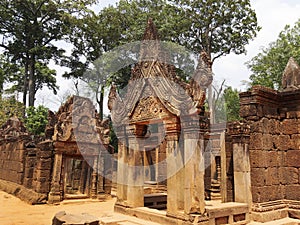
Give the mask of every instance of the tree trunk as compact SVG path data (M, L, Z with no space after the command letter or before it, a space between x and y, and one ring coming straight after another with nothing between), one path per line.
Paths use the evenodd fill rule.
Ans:
M97 94L97 101L99 109L99 116L100 120L103 120L103 112L104 96L104 86L101 86L99 96L99 98Z
M25 65L24 77L23 96L23 103L25 108L26 108L27 100L28 83L28 60L26 60Z
M34 106L35 96L35 56L33 55L31 55L29 63L29 80L28 84L29 90L29 106Z
M213 103L214 105L213 96L212 85L213 84L209 85L208 90L208 103L209 107L210 119L210 124L214 124L215 122L215 116L214 107Z

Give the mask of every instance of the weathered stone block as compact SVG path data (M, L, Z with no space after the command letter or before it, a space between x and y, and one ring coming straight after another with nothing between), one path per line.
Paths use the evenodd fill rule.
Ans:
M280 129L281 133L289 135L296 134L298 134L300 130L299 121L300 120L294 119L285 119L285 120L281 122L280 127Z
M291 138L293 142L293 149L296 150L300 150L300 134L293 134L291 137ZM300 133L300 130L299 131Z
M277 148L279 150L289 150L287 149L291 148L291 140L289 135L281 135L277 136L273 136L274 148Z
M252 168L251 171L251 185L254 186L259 187L263 187L265 185L266 181L266 169L264 168Z
M278 168L274 167L270 168L271 167L267 168L266 173L266 185L278 185L280 183L279 178L279 173Z
M286 165L289 167L293 167L300 168L300 151L298 150L289 150L288 152L287 150L286 157Z
M279 124L280 122L278 120L274 119L270 119L268 125L268 130L270 134L276 135L280 134Z
M257 187L252 187L252 196L253 202L257 203L260 202L264 202L273 201L277 200L284 199L284 186L274 185L273 186Z
M277 166L281 165L282 159L280 156L284 153L281 151L268 151L266 155L267 155L267 166L270 167L279 167Z
M288 184L298 184L299 178L298 172L299 172L297 168L289 167L282 167L278 169L279 173L279 177L280 183L285 185Z
M295 200L299 201L300 199L300 194L299 196L300 190L300 185L287 185L285 188L286 192L285 190L286 199L291 200Z
M269 118L277 118L279 116L278 113L278 108L276 107L263 106L263 115Z
M268 151L251 150L249 155L250 159L250 162L251 168L264 168L268 166Z
M268 134L264 134L262 137L262 149L265 150L269 150L273 149L273 140L272 135Z
M262 148L262 137L263 137L261 133L253 133L255 134L251 134L250 137L250 143L249 148L252 149L257 150L261 150Z
M52 221L52 225L74 225L72 224L81 225L98 225L99 223L99 219L95 217L85 213L79 214L81 215L67 214L63 211L58 213L54 216L54 217Z
M261 121L253 121L250 126L250 133L263 133L263 127Z

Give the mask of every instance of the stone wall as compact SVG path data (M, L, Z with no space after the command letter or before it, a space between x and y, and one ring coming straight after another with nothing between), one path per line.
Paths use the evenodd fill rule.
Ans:
M25 160L27 151L25 146L27 141L29 140L24 139L19 140L16 138L9 138L11 139L2 140L0 143L0 179L6 180L18 184L23 184L25 168Z
M30 135L26 135L19 137L9 137L0 141L0 177L2 189L10 193L18 195L15 191L23 193L19 197L23 200L27 201L32 204L37 203L44 202L50 187L51 170L53 159L51 145L42 142L37 147Z
M249 148L250 152L251 174L251 181L253 202L258 203L283 199L294 200L300 200L300 120L300 90L296 90L279 92L263 87L257 86L248 91L240 94L241 102L241 107L240 114L249 124L251 128L250 135L250 143Z

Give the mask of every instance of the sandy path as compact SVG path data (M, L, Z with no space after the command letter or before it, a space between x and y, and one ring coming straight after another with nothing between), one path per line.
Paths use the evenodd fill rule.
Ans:
M114 205L115 199L108 200L104 202L95 201L85 202L74 202L66 204L56 205L30 205L11 195L4 192L0 191L0 225L51 225L53 216L60 211L64 211L67 213L76 214L87 213L94 216L99 217L112 214Z

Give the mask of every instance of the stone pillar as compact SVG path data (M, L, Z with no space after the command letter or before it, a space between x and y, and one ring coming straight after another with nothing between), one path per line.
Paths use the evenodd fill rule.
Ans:
M221 199L223 203L226 202L227 202L227 179L226 156L226 148L225 143L226 145L225 138L225 132L222 132L220 135L220 143L221 167Z
M104 163L103 151L101 148L100 152L101 151L98 157L98 165L97 167L98 171L97 188L97 193L98 197L100 197L101 198L104 193Z
M128 173L125 175L128 176L127 197L127 202L128 206L133 208L138 207L143 207L144 205L144 178L143 155L143 150L139 148L139 140L138 135L136 131L137 128L134 126L132 126L128 129L130 129L130 134L128 137L129 146L128 149Z
M62 166L62 153L60 152L56 152L54 162L53 169L53 173L50 191L48 198L48 202L51 204L53 204L61 201L61 193L60 191Z
M183 122L184 140L184 152L185 164L184 168L185 172L184 189L184 200L185 198L184 207L184 212L188 215L193 213L204 214L205 208L205 203L204 180L204 159L203 155L204 149L204 135L200 133L199 119L190 117L185 121Z
M97 171L98 161L97 156L94 156L93 161L93 168L92 175L91 190L91 198L96 199L97 197Z
M168 121L172 123L166 124L167 135L166 138L167 142L166 146L167 158L167 215L172 216L177 216L179 210L183 210L184 208L184 158L182 146L179 143L179 127L177 121Z
M234 181L234 196L235 202L247 203L250 205L252 202L251 183L250 170L249 147L249 134L245 132L246 128L245 130L246 124L238 124L238 132L232 135L233 141L233 159Z
M127 167L128 169L127 158L127 150L126 141L124 137L119 137L118 150L118 158L117 177L117 203L124 206L126 205L127 195L127 184L128 172Z

